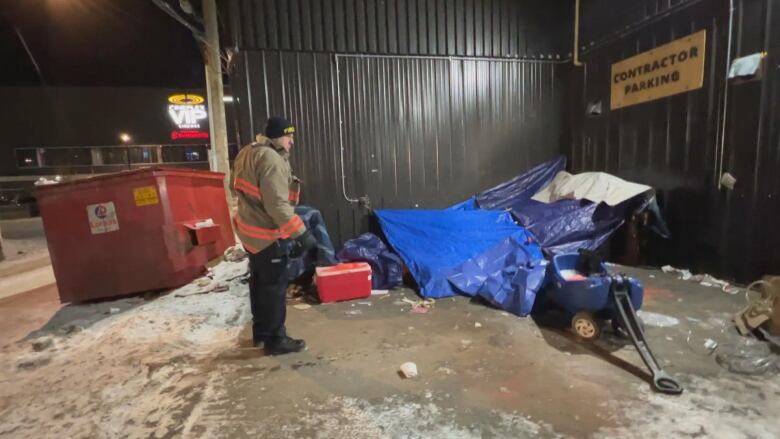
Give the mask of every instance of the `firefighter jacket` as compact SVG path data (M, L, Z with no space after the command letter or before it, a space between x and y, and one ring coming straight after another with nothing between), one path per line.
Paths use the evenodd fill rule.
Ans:
M277 149L266 136L258 136L257 141L242 148L235 160L232 185L238 196L238 208L234 220L235 229L246 250L251 253L258 253L278 240L298 237L306 231L305 225L300 217L294 213L294 206L299 202L300 188L300 181L292 175L289 159L289 154L282 149Z

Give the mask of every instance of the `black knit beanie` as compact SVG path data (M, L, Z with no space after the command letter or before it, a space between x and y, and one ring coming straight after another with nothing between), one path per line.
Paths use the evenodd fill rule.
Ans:
M274 116L268 119L268 121L264 132L265 136L272 139L281 137L285 135L295 133L295 128L292 123L287 120L283 117Z

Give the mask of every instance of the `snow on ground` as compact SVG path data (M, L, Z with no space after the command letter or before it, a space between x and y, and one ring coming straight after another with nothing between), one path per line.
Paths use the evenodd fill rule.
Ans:
M35 338L11 345L3 350L0 362L0 437L45 437L55 431L61 437L144 437L183 433L187 426L182 424L206 397L214 398L219 391L219 376L229 364L215 366L211 360L222 350L235 347L237 335L250 318L246 287L239 278L246 270L247 260L239 262L225 262L215 267L212 285L200 286L194 283L130 310L115 313L81 330L77 327L63 328L67 334L62 331L37 333ZM229 291L204 293L216 283L229 283Z
M607 405L614 418L629 422L629 426L603 430L600 438L655 438L688 437L743 439L776 439L780 433L780 420L776 417L780 410L780 383L776 380L759 380L739 375L730 375L710 378L687 376L683 379L689 383L682 395L676 397L656 393L643 383L636 384L637 400L629 403L613 401ZM740 401L736 401L724 395L740 395Z
M235 355L239 334L251 320L246 286L242 281L248 261L224 262L213 269L213 280L202 279L154 300L115 301L106 304L72 307L77 319L64 326L50 325L25 340L5 346L0 354L0 437L155 437L223 437L236 426L255 437L495 438L557 437L552 427L519 414L485 409L470 419L434 398L420 400L404 395L391 395L376 401L335 395L300 402L301 412L268 411L261 414L247 413L226 389L235 388L243 366L234 362L219 360L221 355ZM644 381L635 382L635 398L611 401L593 409L607 414L618 427L602 429L599 438L665 438L669 437L774 438L780 430L776 415L780 410L780 382L723 373L712 376L685 376L686 390L680 397L655 394ZM211 291L219 285L229 285L227 292ZM738 403L723 395L741 395Z
M438 438L457 439L476 439L485 437L514 439L537 438L560 438L549 425L531 420L521 415L491 410L478 414L479 423L464 422L456 409L439 406L435 401L411 401L395 394L379 401L368 401L355 398L333 397L323 402L306 401L305 415L298 418L295 423L287 423L272 416L264 420L249 432L270 437L309 437L321 439L334 438L359 438L370 439L393 438L418 439Z

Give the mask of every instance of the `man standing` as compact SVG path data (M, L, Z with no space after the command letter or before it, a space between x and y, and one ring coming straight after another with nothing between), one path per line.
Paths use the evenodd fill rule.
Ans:
M264 135L258 134L255 142L242 148L235 160L233 185L238 197L238 209L234 220L235 228L244 247L249 253L250 277L249 281L251 309L253 316L253 338L256 346L262 345L268 354L274 355L302 351L305 347L305 341L287 337L285 326L286 312L286 290L288 283L287 265L290 257L297 257L316 246L316 240L306 228L301 218L295 214L293 206L299 201L300 181L292 175L289 159L289 152L294 143L295 127L283 117L273 117L268 120Z

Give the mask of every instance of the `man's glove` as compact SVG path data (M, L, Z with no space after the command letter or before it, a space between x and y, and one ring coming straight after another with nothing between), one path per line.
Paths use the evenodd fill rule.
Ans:
M312 249L316 247L317 243L316 239L308 229L301 235L293 240L292 245L290 251L290 258L298 258L302 256Z

